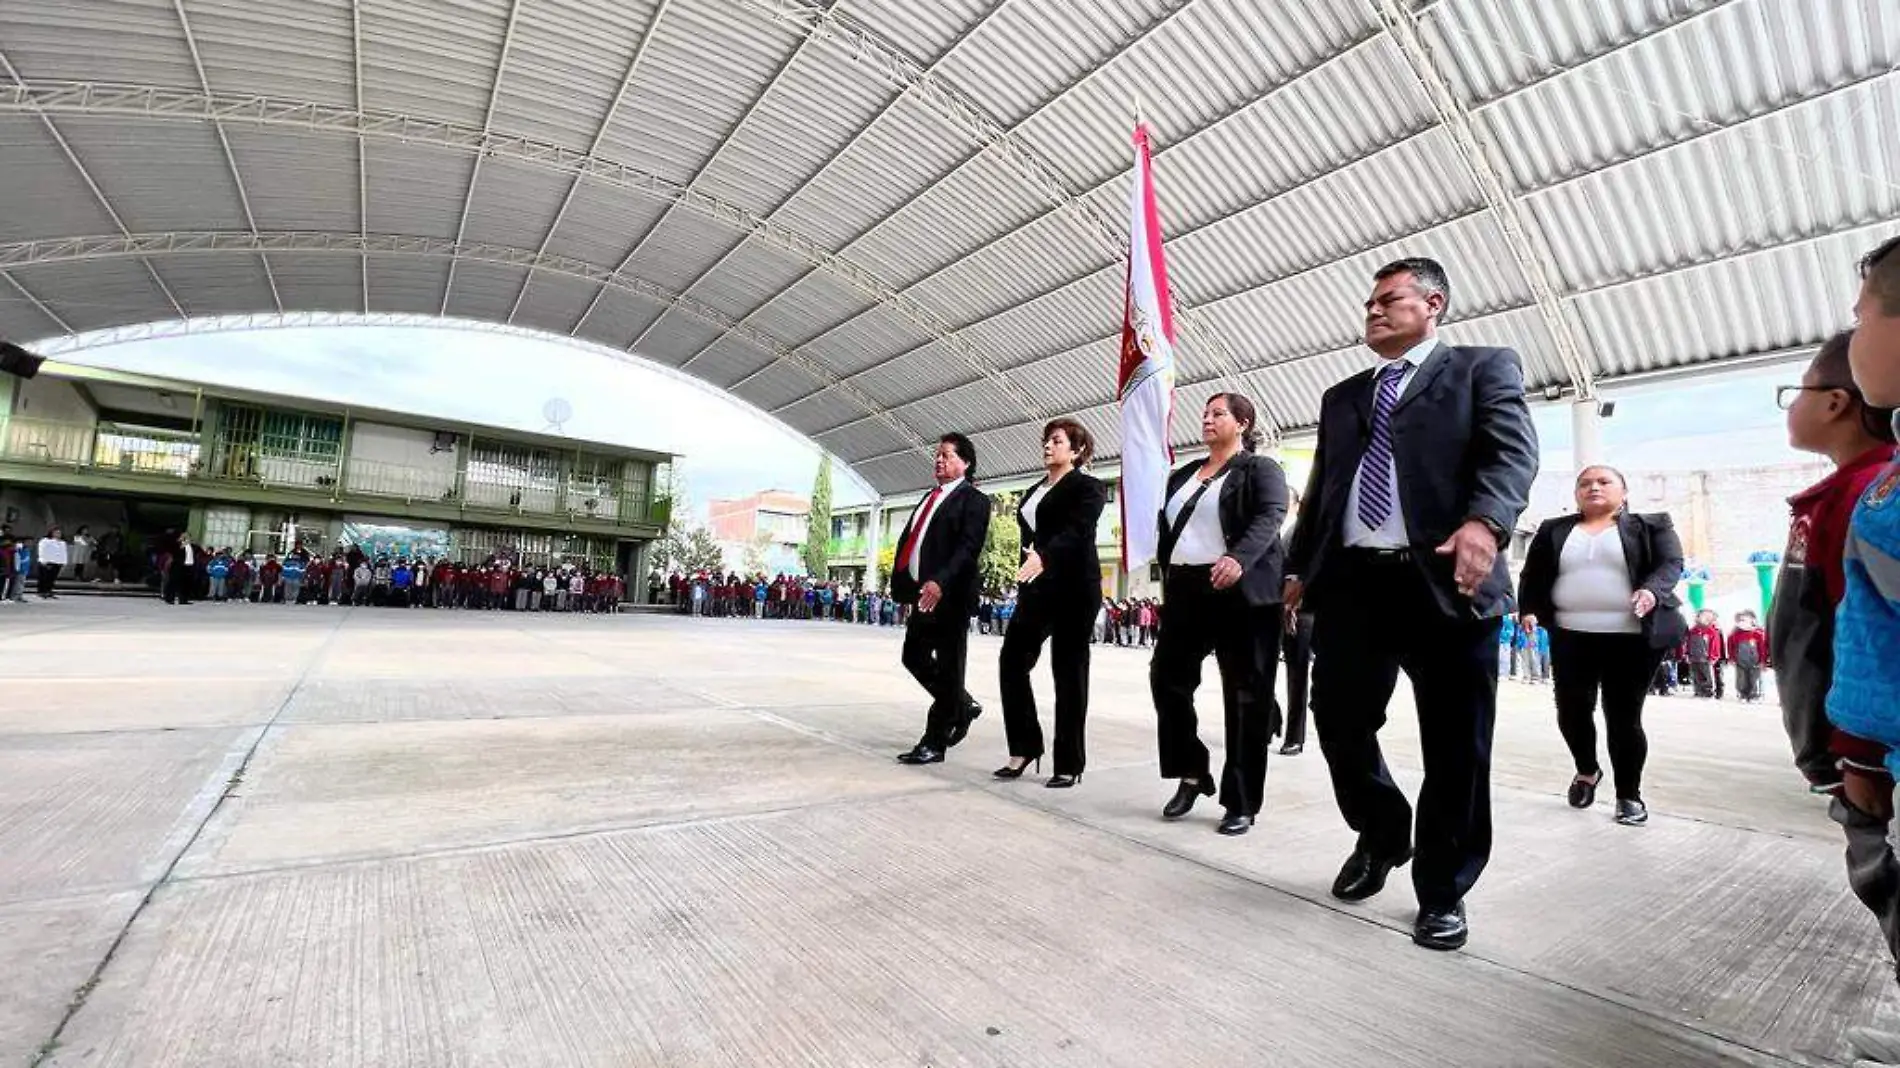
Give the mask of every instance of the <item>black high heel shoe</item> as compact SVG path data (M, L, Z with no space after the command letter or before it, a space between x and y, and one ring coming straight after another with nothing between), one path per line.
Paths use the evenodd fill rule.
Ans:
M992 773L994 778L1001 780L1018 780L1030 766L1031 760L1025 760L1023 764L1015 766L1005 766L997 769ZM1033 759L1038 775L1040 772L1040 756Z
M1065 789L1075 787L1081 780L1082 774L1078 772L1072 775L1062 774L1057 774L1051 777L1045 784L1045 788L1058 789Z

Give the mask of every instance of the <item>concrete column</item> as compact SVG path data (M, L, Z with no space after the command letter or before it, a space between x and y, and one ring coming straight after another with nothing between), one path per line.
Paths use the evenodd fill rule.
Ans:
M1575 466L1578 471L1591 465L1603 462L1600 428L1601 420L1599 402L1594 399L1583 399L1572 404L1572 437Z
M864 575L863 588L874 592L880 588L880 575L879 570L882 541L883 510L881 501L873 500L869 515L867 537L867 559Z

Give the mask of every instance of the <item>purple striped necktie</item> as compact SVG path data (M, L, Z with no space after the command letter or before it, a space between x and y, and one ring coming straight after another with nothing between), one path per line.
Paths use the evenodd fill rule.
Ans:
M1368 447L1362 459L1357 515L1368 530L1377 530L1392 516L1395 504L1392 494L1393 445L1391 421L1408 364L1401 359L1382 367L1376 377L1375 395Z

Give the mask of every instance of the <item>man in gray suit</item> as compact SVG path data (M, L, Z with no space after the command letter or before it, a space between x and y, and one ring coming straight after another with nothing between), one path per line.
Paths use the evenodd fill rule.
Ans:
M1491 844L1489 784L1497 682L1496 644L1511 584L1503 555L1538 468L1538 450L1517 355L1507 348L1445 346L1435 335L1452 295L1443 267L1430 259L1407 259L1380 268L1366 306L1366 340L1380 364L1332 387L1323 397L1316 456L1287 561L1286 612L1314 614L1313 717L1341 811L1359 839L1333 887L1334 896L1356 902L1379 892L1391 870L1417 855L1413 878L1419 905L1414 942L1432 949L1459 949L1469 934L1462 901L1487 862ZM1409 676L1416 699L1425 768L1414 837L1412 809L1384 763L1377 739L1400 669Z

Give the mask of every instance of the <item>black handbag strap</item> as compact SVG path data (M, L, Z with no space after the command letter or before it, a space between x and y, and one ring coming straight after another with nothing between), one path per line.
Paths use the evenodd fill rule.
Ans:
M1158 545L1157 558L1163 568L1169 566L1173 550L1184 532L1198 504L1211 486L1228 472L1240 454L1233 456L1212 476L1202 481L1194 493L1190 495L1173 521L1163 532ZM1163 511L1165 517L1165 503Z

